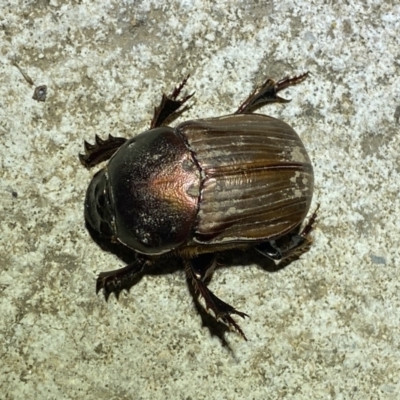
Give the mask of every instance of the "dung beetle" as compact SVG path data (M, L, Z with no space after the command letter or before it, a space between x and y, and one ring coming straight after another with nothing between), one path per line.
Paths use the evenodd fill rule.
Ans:
M95 174L87 190L85 202L85 218L89 227L102 236L121 243L135 251L135 260L122 269L101 273L97 280L97 293L103 288L106 298L113 292L118 296L123 289L128 290L145 269L162 256L175 256L183 261L188 282L193 285L194 292L204 298L206 308L212 310L215 317L234 329L246 340L246 336L231 315L235 314L244 318L248 315L223 302L208 289L206 282L214 270L216 253L235 248L253 248L266 257L277 262L297 258L309 248L311 243L309 236L316 218L316 211L302 230L302 226L310 207L313 191L313 168L304 146L296 132L283 121L250 111L266 103L290 101L277 96L279 91L303 81L308 76L308 72L298 76L285 78L276 82L269 78L243 102L234 114L219 117L186 121L173 128L162 125L185 104L194 95L180 96L189 76L167 96L163 94L160 105L155 108L150 129L129 139L110 136L106 141L97 137L94 145L85 142L85 154L80 154L80 162L89 169L103 161L109 160L105 167Z

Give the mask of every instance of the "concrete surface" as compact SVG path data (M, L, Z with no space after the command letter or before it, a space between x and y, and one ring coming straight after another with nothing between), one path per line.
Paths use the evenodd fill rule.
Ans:
M0 260L0 398L8 399L400 399L400 284L399 273L400 197L400 126L393 116L400 103L400 5L394 1L357 0L332 2L229 0L87 1L4 1L0 5L0 209L1 217ZM117 302L112 296L107 304L101 294L95 295L96 274L125 265L120 258L99 248L85 229L83 214L85 190L94 172L83 169L77 157L85 140L92 142L96 133L105 139L109 133L129 137L146 129L162 92L169 92L188 72L192 75L186 90L196 92L191 109L178 120L230 113L266 75L277 78L308 71L313 75L302 85L285 90L284 96L294 99L289 105L271 105L261 112L281 118L297 129L315 166L315 204L320 203L319 221L310 253L276 273L263 271L252 256L241 258L242 265L220 267L209 286L220 297L252 317L240 323L250 341L245 342L236 333L205 327L191 298L182 270L146 276ZM48 85L46 103L31 99L36 85ZM34 86L29 84L15 64L32 79Z

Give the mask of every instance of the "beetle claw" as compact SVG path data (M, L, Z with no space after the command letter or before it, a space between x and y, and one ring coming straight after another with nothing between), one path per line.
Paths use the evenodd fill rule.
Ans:
M174 90L172 93L169 97L174 100L178 97L181 91L186 84L188 79L189 79L190 75L189 73L182 81ZM189 98L193 96L194 93L189 97Z
M250 317L244 313L237 310L217 297L213 292L209 290L204 282L196 275L194 270L190 261L185 262L185 271L188 279L193 285L194 289L197 294L202 296L205 302L206 310L210 310L214 313L216 320L221 320L229 326L235 330L247 341L246 337L239 325L231 316L231 314L236 314L243 318Z
M122 287L122 283L121 282L118 278L113 276L104 277L100 276L103 274L100 274L97 280L96 287L96 294L98 294L101 289L103 289L104 297L106 301L107 302L111 294L114 293L117 300L119 300L120 295L123 290L124 289L129 290L125 287Z
M108 301L108 300L110 296L111 293L109 292L104 292L104 296L107 303Z
M162 94L162 99L159 106L154 108L154 113L153 118L151 122L150 129L155 128L160 126L173 114L177 112L188 100L194 96L195 92L182 98L183 99L177 100L190 75L187 75L183 80L173 91L169 96ZM185 111L185 108L182 110L180 111Z
M84 141L84 143L85 153L87 154L93 150L96 146L86 141ZM97 135L96 136L97 138Z
M309 73L308 71L304 73L290 78L290 76L286 76L286 77L280 80L275 84L275 88L276 92L277 92L286 88L290 86L298 84L305 80L308 77Z
M301 82L306 79L309 74L308 72L299 75L291 78L288 76L276 82L269 78L256 90L243 102L235 113L236 114L248 113L252 109L257 108L266 103L278 102L279 103L287 103L292 100L285 99L277 95L278 92L290 86L295 85Z
M141 277L144 266L150 262L144 259L137 258L134 262L122 268L116 270L100 273L97 279L96 286L96 295L102 288L106 301L107 301L112 292L115 294L117 301L120 295L123 290L129 290Z
M229 314L221 318L223 321L239 333L242 338L247 341L248 340L244 333L240 327ZM247 313L246 315L245 313L244 315L248 317Z
M95 138L95 144L92 144L84 140L84 146L85 154L79 154L79 158L81 162L85 167L89 169L103 161L108 160L115 152L124 143L127 139L119 137L115 137L111 135L108 136L108 139L105 140L101 139L96 133Z
M275 97L276 101L276 102L283 103L288 103L292 101L291 99L286 99L279 96L277 96Z

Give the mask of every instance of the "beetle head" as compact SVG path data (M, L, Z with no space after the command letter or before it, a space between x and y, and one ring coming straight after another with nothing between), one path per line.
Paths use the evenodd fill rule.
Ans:
M110 200L110 194L107 174L103 168L94 176L87 190L85 202L85 218L90 227L103 236L107 237L111 237L115 236L114 221L112 208Z

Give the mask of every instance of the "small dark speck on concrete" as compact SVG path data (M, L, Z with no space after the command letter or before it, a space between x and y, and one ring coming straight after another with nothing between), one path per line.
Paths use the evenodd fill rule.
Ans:
M18 193L16 191L12 191L12 196L16 198L18 197Z
M43 102L46 100L47 92L47 86L45 85L40 85L42 86L37 86L35 89L34 94L32 98L37 101L42 102Z
M397 106L395 110L394 117L397 123L399 122L400 116L400 106Z

